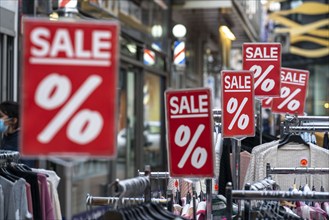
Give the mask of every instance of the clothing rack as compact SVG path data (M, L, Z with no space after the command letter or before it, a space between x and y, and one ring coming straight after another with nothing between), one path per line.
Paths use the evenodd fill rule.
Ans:
M270 200L279 201L283 200L296 201L315 201L324 202L329 200L329 192L304 192L282 191L254 191L250 190L250 184L246 184L245 189L247 190L232 190L232 183L228 183L226 187L226 193L227 201L226 208L227 220L232 220L232 209L233 199L250 201L251 200ZM244 215L243 219L247 220L250 219L250 215L249 204L245 204Z
M169 172L150 172L149 176L150 178L161 179L166 179L170 178ZM142 172L138 171L138 176L145 176L145 172Z
M324 132L329 131L329 117L325 116L297 116L286 115L284 120L281 124L281 136L288 133L297 132Z
M110 205L114 205L120 198L118 197L96 197L91 195L87 195L86 201L86 205L93 206ZM123 197L122 200L123 203L130 202L134 203L135 202L141 203L146 201L145 200L144 198L135 198ZM151 198L151 202L165 204L167 204L168 200L166 199L155 198Z
M329 117L327 116L298 116L286 115L285 117L285 121L289 121L306 122L311 122L309 121L316 122L327 122L329 121Z
M305 125L301 126L285 126L284 128L286 132L324 132L329 131L329 126L316 126L310 125L306 126Z
M20 157L20 155L18 151L2 150L0 150L0 162L5 162L18 161L18 160Z
M169 172L150 172L149 176L150 178L161 179L169 179L170 177L170 176ZM196 219L196 213L195 200L196 198L194 194L195 190L195 187L193 183L192 182L193 200L193 219ZM145 172L139 172L138 170L138 175L141 176L145 176ZM168 210L172 210L172 206L170 206L174 204L168 204ZM207 195L207 202L210 202L211 205L211 200L208 201L208 198L212 198L211 197L210 193L208 197ZM211 213L211 206L209 206L210 208L209 213ZM211 182L207 182L207 184L210 184L211 184ZM172 194L170 194L166 193L170 196L172 196ZM208 185L207 185L207 189L208 191L208 187L209 189ZM209 190L210 192L211 188L211 186ZM208 213L208 208L207 211Z
M207 204L207 216L211 216L212 208L212 183L211 179L206 179L206 186ZM170 176L169 172L150 172L149 175L150 178L161 179L166 179L170 178ZM196 214L195 199L195 183L192 183L192 185L193 197L192 197L194 205L193 206L193 210L194 218L192 219L196 219ZM141 176L145 176L145 172L142 172L138 171L138 175ZM169 209L171 210L171 206Z
M268 177L272 174L329 174L329 168L311 168L305 167L287 168L272 168L269 163L267 163L266 168L266 177Z
M20 157L20 155L18 151L2 150L0 150L0 164L13 162L14 161L18 161ZM25 216L25 220L30 220L32 219L32 215L30 213Z
M287 134L291 133L306 132L328 132L329 130L329 124L319 124L315 122L323 122L327 123L329 121L329 117L323 116L286 116L284 122L281 122L280 129L280 136L282 137ZM304 125L303 122L308 122Z
M120 181L117 179L114 183L110 184L110 187L114 187L116 193L120 193L118 197L95 197L87 194L86 205L96 206L99 205L109 205L114 203L114 209L115 207L116 209L119 204L124 204L125 201L137 201L150 202L152 201L151 196L150 183L149 178L150 177L147 176L143 177L137 177L124 180ZM144 198L140 197L134 198L135 197L128 198L130 197L124 197L125 195L132 196L141 196L139 195L144 194Z
M124 196L134 197L139 196L142 194L144 195L144 198L129 198L130 200L134 199L136 201L139 199L143 199L144 202L151 202L151 189L149 176L150 172L150 166L146 165L148 166L145 166L145 173L144 171L145 176L140 176L133 178L122 180L118 179L109 185L109 188L113 187L115 192L120 196L116 197L94 197L90 195L87 195L86 204L89 205L108 205L111 200L116 202L114 203L116 209L119 204L123 204L124 200L125 200L129 199L128 198Z
M266 177L265 179L258 181L250 185L250 188L247 190L251 189L249 190L264 190L270 188L271 188L275 189L277 185L276 186L276 182L269 177Z
M242 139L241 138L237 138L232 144L232 160L234 161L234 165L235 169L233 169L232 174L234 188L238 189L240 186L240 161L241 143ZM219 126L221 129L222 115L222 110L220 109L213 109L213 118L215 123L214 127ZM257 116L259 115L255 114L255 126L257 126L257 122L256 122L260 117L261 119L261 115ZM262 143L262 132L260 128L260 143Z

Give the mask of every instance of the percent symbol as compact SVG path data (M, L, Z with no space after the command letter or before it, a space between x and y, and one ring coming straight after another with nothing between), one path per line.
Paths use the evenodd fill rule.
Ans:
M249 70L254 72L254 78L257 79L254 84L254 88L256 89L260 84L261 86L262 91L268 92L272 90L273 89L275 85L275 81L272 79L268 79L264 80L274 67L274 65L269 65L266 70L262 73L262 67L258 65L253 65Z
M273 101L273 98L268 98L267 100L266 98L265 104L268 105Z
M86 144L94 140L99 134L103 126L103 118L99 112L86 109L81 110L77 112L78 108L85 102L92 93L102 82L102 78L97 75L93 75L89 76L72 96L69 100L68 98L71 94L71 80L65 76L60 75L56 73L52 73L43 79L38 86L34 98L37 105L47 110L53 110L60 107L66 100L68 102L63 106L62 106L58 112L38 135L38 140L43 143L47 143L51 141L61 128L69 121L67 132L68 138L72 141L79 144ZM70 117L75 115L70 121L69 122Z
M294 91L291 94L291 90L287 87L283 87L281 90L281 98L285 98L285 100L278 105L278 109L282 109L283 107L287 105L287 106L290 111L294 111L298 109L300 105L300 101L293 99L293 98L302 91L300 90L302 89L298 88Z
M243 100L238 109L238 101L236 98L232 97L228 102L227 107L227 111L231 114L235 113L235 114L228 128L230 129L228 130L232 130L232 129L238 119L238 127L242 130L244 130L248 125L250 120L248 115L246 114L241 114L242 111L248 100L248 99L246 96Z
M191 162L192 166L198 169L199 169L204 166L207 160L207 156L208 156L206 149L201 147L196 147L196 144L201 135L205 128L205 125L201 124L200 124L191 139L191 132L189 127L184 125L181 125L177 130L175 134L175 144L176 144L180 147L185 147L188 142L190 142L189 143L178 165L179 168L183 168L188 158L189 158L192 152Z

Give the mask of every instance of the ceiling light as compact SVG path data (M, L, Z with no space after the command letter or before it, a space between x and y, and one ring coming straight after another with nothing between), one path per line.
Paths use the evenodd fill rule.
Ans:
M236 37L235 36L227 26L220 26L220 29L219 30L224 33L227 38L231 40L236 40Z

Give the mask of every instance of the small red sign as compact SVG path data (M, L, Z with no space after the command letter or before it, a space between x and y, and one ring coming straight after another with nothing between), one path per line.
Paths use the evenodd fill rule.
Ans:
M279 97L280 95L281 82L280 81L281 57L281 43L243 43L243 70L251 70L254 74L254 82L255 96L266 97Z
M274 98L272 105L272 112L274 113L291 114L304 115L304 109L306 98L307 89L309 77L309 71L296 69L286 68L281 68L281 81L282 85L280 98Z
M167 136L168 156L168 160L170 176L175 177L214 177L214 161L213 138L213 124L212 111L211 94L210 89L202 88L198 89L176 90L169 90L165 92L166 106Z
M79 156L84 155L88 156L111 157L116 156L116 115L117 93L119 26L117 22L73 21L50 21L45 19L25 18L23 22L24 32L24 41L22 105L22 155L29 156Z
M270 98L262 99L262 108L271 109L272 105L273 98L271 96Z
M243 137L254 136L255 132L255 126L254 119L255 121L254 106L254 86L253 73L250 71L222 71L221 75L222 89L222 137Z

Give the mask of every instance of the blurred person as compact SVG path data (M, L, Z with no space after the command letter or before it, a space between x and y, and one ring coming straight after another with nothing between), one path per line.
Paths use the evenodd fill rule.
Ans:
M17 102L9 101L5 101L1 103L0 104L0 134L1 132L0 148L1 150L20 151L19 143L20 129L20 122L19 105ZM33 160L21 160L19 161L31 167L35 167L37 161Z

